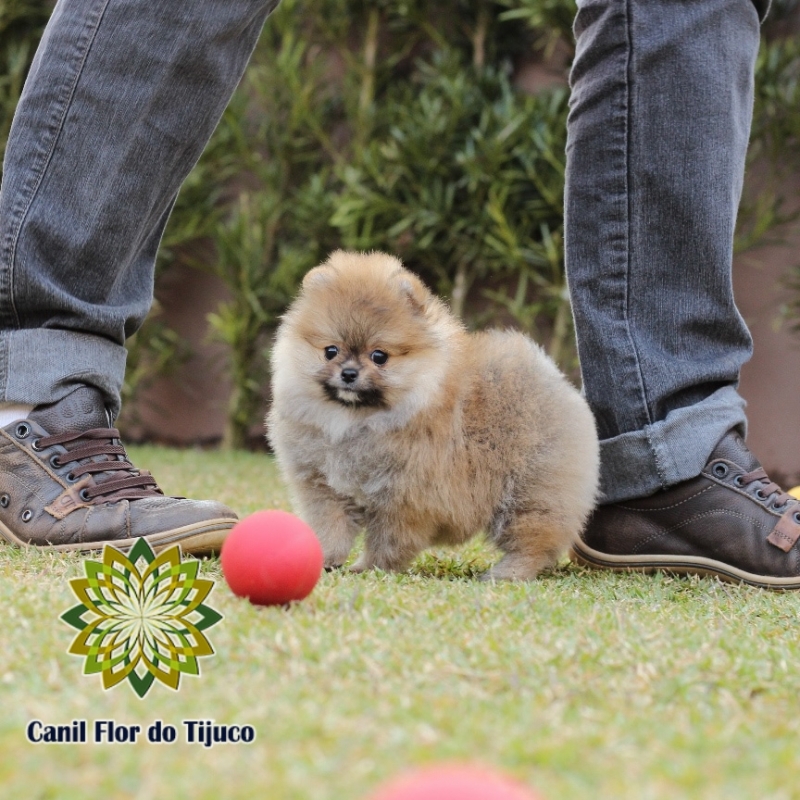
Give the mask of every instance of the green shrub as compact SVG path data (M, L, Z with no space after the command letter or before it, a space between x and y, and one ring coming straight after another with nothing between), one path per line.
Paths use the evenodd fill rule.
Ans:
M396 253L452 301L453 312L465 317L470 290L488 280L517 287L510 298L499 290L481 295L504 306L523 327L534 328L525 290L521 302L514 302L521 286L538 291L537 313L551 320L565 302L561 251L566 102L567 92L562 89L533 97L514 90L505 70L494 67L474 68L452 51L438 53L431 62L420 62L412 81L402 82L388 92L370 142L339 172L343 183L332 222L341 232L344 246L360 250L381 249Z
M4 155L6 143L14 113L33 55L53 6L53 0L4 0L0 5L0 164Z

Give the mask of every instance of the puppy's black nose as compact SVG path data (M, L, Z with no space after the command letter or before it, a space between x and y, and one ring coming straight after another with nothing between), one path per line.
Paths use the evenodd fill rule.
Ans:
M359 372L356 368L346 368L341 371L341 376L343 381L348 384L353 383L357 379Z

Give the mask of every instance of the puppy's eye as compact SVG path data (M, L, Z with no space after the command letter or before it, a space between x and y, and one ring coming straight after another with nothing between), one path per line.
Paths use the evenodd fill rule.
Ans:
M374 350L370 355L370 360L377 365L382 365L386 363L389 357L387 353L381 350Z
M324 352L325 358L328 360L332 360L337 356L339 351L338 347L332 345L325 347Z

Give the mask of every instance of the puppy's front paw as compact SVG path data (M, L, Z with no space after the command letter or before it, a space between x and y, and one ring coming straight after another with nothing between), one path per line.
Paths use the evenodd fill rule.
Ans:
M323 559L324 569L328 571L341 568L347 560L350 554L350 547L349 543L337 543L327 542L322 538Z
M493 567L481 576L480 581L517 581L534 579L540 571L539 566L535 560L521 555L509 554L504 557Z
M401 555L393 552L373 552L368 548L356 562L351 566L350 570L357 573L364 572L371 569L377 569L388 573L395 572L402 572L406 570L412 561L411 557L405 554Z
M359 574L365 572L371 568L371 564L367 563L367 562L363 555L351 566L350 565L349 572Z

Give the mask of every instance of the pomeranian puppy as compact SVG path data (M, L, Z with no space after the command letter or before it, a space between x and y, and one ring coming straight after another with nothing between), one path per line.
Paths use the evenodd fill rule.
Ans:
M267 419L268 434L299 515L314 529L321 543L327 568L344 564L360 531L365 530L365 551L352 570L378 569L402 572L423 549L439 544L459 544L483 530L505 555L486 575L492 579L530 579L556 562L578 535L594 505L598 482L599 448L593 417L584 399L533 341L516 331L470 333L426 287L395 258L381 253L361 254L339 251L305 276L300 293L281 321L272 356L272 407Z

